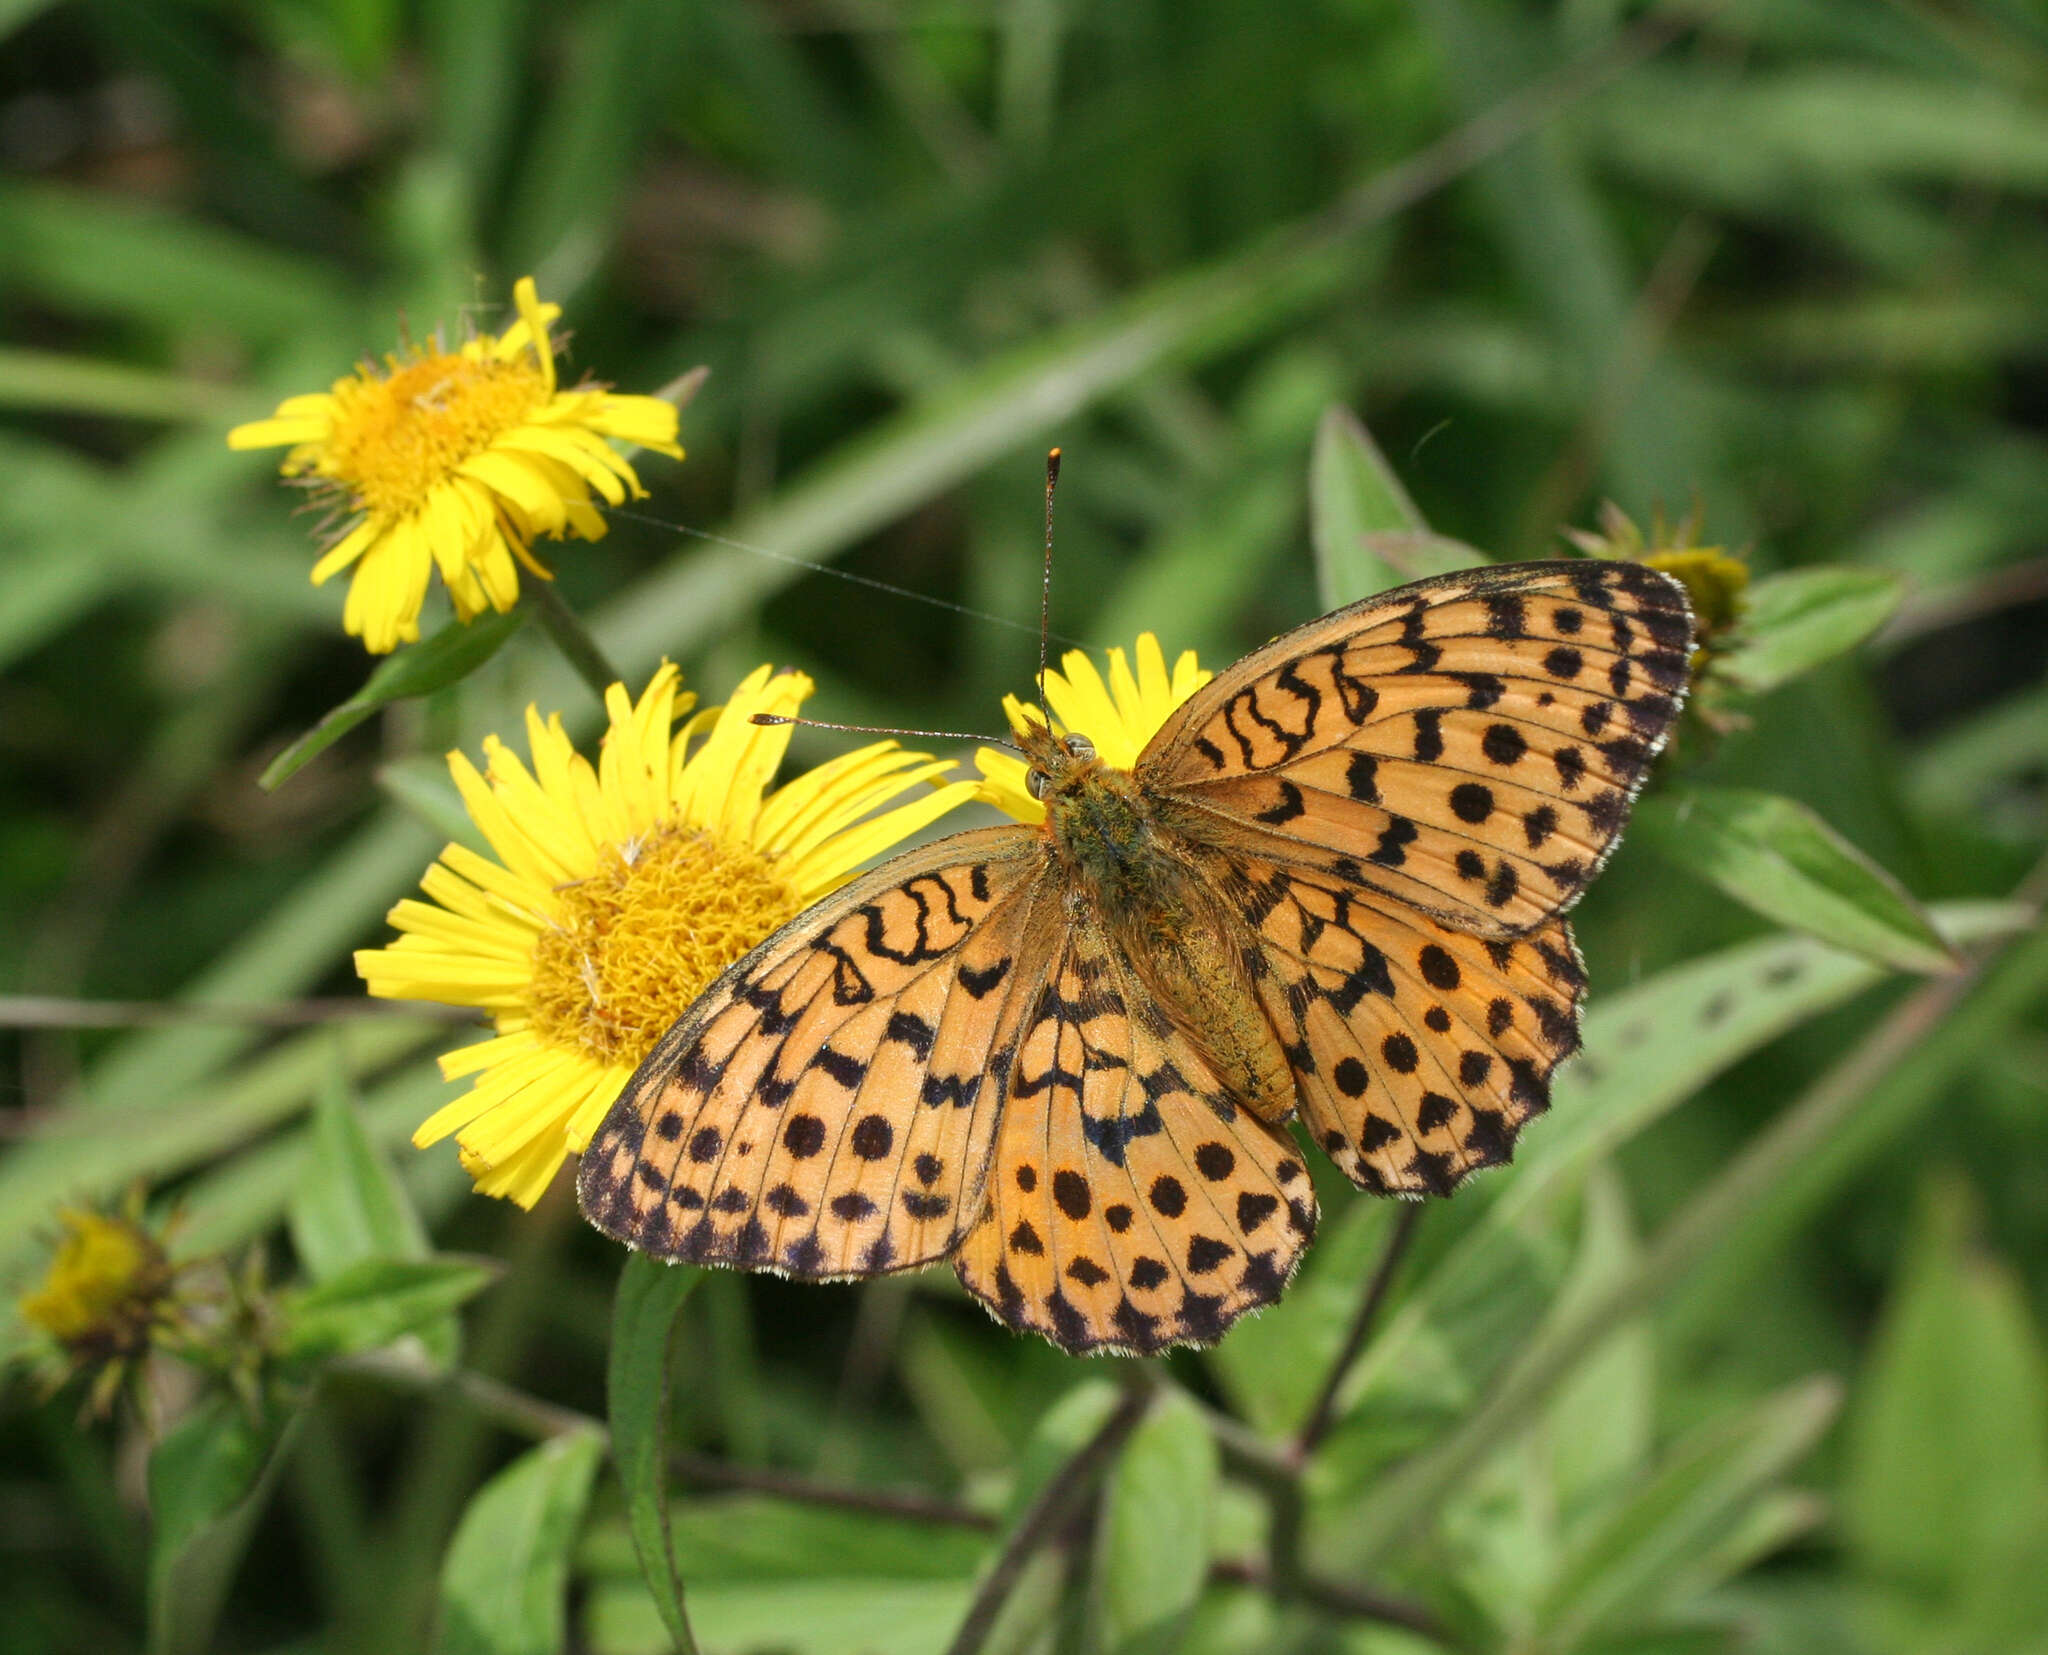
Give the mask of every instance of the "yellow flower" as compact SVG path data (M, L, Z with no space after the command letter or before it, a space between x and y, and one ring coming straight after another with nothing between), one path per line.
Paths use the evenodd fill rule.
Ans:
M173 1278L169 1263L158 1241L135 1219L111 1217L90 1211L67 1209L58 1214L64 1233L41 1285L17 1301L21 1319L55 1339L77 1357L113 1362L144 1351Z
M487 772L451 753L453 779L497 859L451 843L421 882L428 901L404 900L388 916L402 934L390 948L358 952L355 965L373 995L482 1007L493 1015L497 1036L442 1057L446 1077L475 1076L471 1090L424 1122L413 1140L424 1148L453 1132L478 1190L532 1206L571 1151L579 1152L640 1061L716 975L875 856L974 795L971 782L928 787L949 766L883 741L840 756L768 793L789 741L789 728L755 726L754 713L793 715L814 686L805 675L757 669L725 705L676 723L694 703L665 664L636 704L617 683L606 696L610 722L596 767L574 751L559 721L527 711L531 770L494 737L485 743ZM924 787L913 800L872 816L881 804Z
M599 539L607 530L592 493L615 505L645 495L632 465L605 440L612 437L680 459L676 408L653 397L614 394L593 381L559 390L550 327L561 307L539 302L532 278L521 278L514 291L519 318L503 335L480 335L447 352L437 339L335 382L330 392L288 398L272 418L235 427L227 439L236 450L292 445L280 468L287 477L312 477L341 513L354 517L311 572L315 585L354 565L344 616L346 629L377 654L419 637L419 616L432 569L437 565L459 616L466 622L488 608L509 611L520 592L515 560L540 579L552 578L529 551L536 534Z
M1135 675L1121 647L1110 649L1107 683L1083 651L1070 651L1062 658L1062 671L1047 671L1044 686L1055 734L1079 731L1090 737L1103 763L1128 771L1170 713L1214 675L1198 666L1194 650L1182 651L1169 673L1159 641L1148 631L1137 638ZM1029 795L1026 783L1028 767L1019 756L983 746L974 759L983 779L976 796L1021 822L1033 825L1044 820L1043 806ZM1041 710L1007 694L1002 705L1011 727L1022 734L1030 724L1045 722Z

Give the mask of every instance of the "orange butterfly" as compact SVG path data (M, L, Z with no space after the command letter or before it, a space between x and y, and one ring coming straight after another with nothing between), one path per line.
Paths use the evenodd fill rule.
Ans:
M952 1254L960 1281L1002 1320L1077 1353L1204 1343L1282 1292L1317 1222L1312 1188L1286 1123L1295 1116L1357 1186L1379 1194L1447 1194L1471 1171L1508 1160L1521 1124L1547 1107L1550 1074L1575 1049L1584 975L1564 915L1602 865L1681 706L1694 627L1679 583L1636 563L1585 561L1486 567L1392 589L1290 631L1221 674L1174 711L1128 772L1101 763L1086 735L1034 726L1020 738L1046 822L962 832L895 858L802 914L725 973L648 1056L591 1141L578 1174L582 1211L604 1232L659 1257L837 1279L913 1268Z

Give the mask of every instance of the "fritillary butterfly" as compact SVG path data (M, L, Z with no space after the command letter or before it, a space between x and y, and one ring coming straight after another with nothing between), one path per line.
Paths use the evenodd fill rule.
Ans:
M722 976L649 1055L591 1141L578 1178L583 1212L604 1232L662 1258L764 1269L808 1279L872 1276L952 1256L961 1282L1002 1320L1076 1353L1212 1342L1241 1314L1278 1298L1314 1229L1317 1209L1290 1118L1365 1191L1445 1196L1473 1171L1508 1160L1521 1125L1547 1107L1551 1073L1575 1049L1585 976L1564 916L1602 865L1681 706L1694 626L1680 585L1631 562L1572 561L1489 567L1411 583L1320 618L1258 649L1181 704L1127 772L1102 764L1084 733L1023 739L1046 823L966 831L897 857L799 916Z

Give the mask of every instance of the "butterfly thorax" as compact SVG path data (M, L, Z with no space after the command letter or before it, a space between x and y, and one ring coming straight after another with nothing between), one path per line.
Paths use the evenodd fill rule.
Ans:
M1135 776L1089 757L1050 767L1044 793L1046 829L1054 855L1068 875L1067 892L1080 917L1103 925L1171 1021L1197 1044L1228 1088L1264 1119L1278 1122L1295 1109L1296 1097L1288 1060L1258 1001L1220 894L1192 859L1185 838L1161 821L1158 805Z

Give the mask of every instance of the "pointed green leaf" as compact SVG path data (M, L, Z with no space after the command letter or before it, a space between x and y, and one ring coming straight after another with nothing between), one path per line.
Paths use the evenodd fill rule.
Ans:
M1840 1387L1832 1378L1818 1377L1794 1385L1734 1418L1715 1422L1676 1446L1646 1485L1614 1505L1573 1551L1537 1618L1552 1647L1572 1649L1597 1632L1618 1632L1667 1606L1667 1587L1701 1549L1729 1533L1766 1489L1809 1452L1830 1423L1840 1403Z
M1112 1652L1171 1649L1183 1620L1200 1593L1208 1572L1211 1522L1219 1475L1217 1445L1198 1407L1183 1393L1169 1389L1158 1397L1129 1440L1107 1479L1096 1554L1103 1645Z
M378 1348L456 1309L495 1280L500 1270L495 1261L444 1255L413 1261L373 1258L345 1268L331 1279L279 1299L279 1356L291 1362L308 1362Z
M214 1624L279 1464L292 1420L252 1417L237 1399L215 1395L173 1426L149 1457L148 1484L152 1521L148 1588L151 1655L179 1655L211 1649Z
M1891 875L1800 802L1760 791L1703 787L1644 801L1636 811L1637 829L1662 856L1712 883L1762 916L1896 968L1924 972L1953 971L1959 962L1922 908Z
M627 1520L644 1577L673 1647L687 1655L695 1650L671 1533L667 1492L668 1392L668 1352L677 1314L702 1276L692 1267L668 1264L635 1250L627 1253L615 1296L608 1374L608 1403L614 1460L625 1497Z
M1320 601L1325 610L1337 609L1400 582L1396 571L1367 547L1366 536L1377 533L1427 534L1427 525L1361 421L1346 407L1334 405L1325 410L1317 430L1311 462L1310 513Z
M326 714L318 724L290 744L263 772L258 785L271 791L371 715L395 701L427 695L457 682L489 660L523 624L527 609L521 605L506 613L490 613L470 622L451 620L432 636L391 655L376 668L359 692Z
M309 1143L287 1215L294 1249L308 1276L315 1282L330 1282L349 1267L371 1259L422 1260L431 1252L426 1232L409 1195L384 1154L371 1142L360 1115L360 1103L337 1039L331 1069L316 1097ZM421 1325L416 1331L436 1365L446 1367L456 1358L460 1326L452 1314Z
M1547 1443L1555 1505L1568 1525L1616 1491L1632 1483L1649 1463L1655 1432L1656 1393L1653 1334L1640 1319L1618 1327L1559 1390L1547 1411ZM1554 1312L1563 1314L1609 1290L1639 1263L1640 1251L1624 1185L1611 1166L1602 1164L1587 1179L1577 1255Z
M436 1655L556 1655L566 1643L566 1593L570 1557L604 1450L603 1436L594 1430L580 1430L554 1439L528 1452L484 1486L471 1501L450 1544L441 1573Z
M1367 550L1393 571L1398 581L1412 581L1482 566L1491 561L1482 553L1465 543L1433 533L1401 531L1369 534L1363 538Z
M1939 1180L1924 1193L1894 1291L1858 1392L1844 1493L1844 1518L1853 1547L1870 1573L1954 1607L1991 1570L2048 1496L2048 1347L2028 1307L2025 1288L2006 1263L1981 1251L1971 1234L1976 1218L1964 1186Z
M1899 577L1880 570L1846 567L1824 567L1794 571L1765 578L1750 586L1738 643L1718 662L1718 671L1743 688L1759 692L1772 689L1855 647L1889 619L1904 595Z
M372 1259L422 1260L429 1251L425 1229L387 1161L369 1140L361 1122L354 1087L337 1049L335 1062L316 1095L310 1148L287 1214L294 1249L308 1276L315 1282L332 1281L348 1267Z
M1085 1379L1075 1384L1040 1418L1018 1458L1004 1518L1006 1525L1015 1524L1044 1486L1102 1428L1119 1404L1120 1392L1116 1384L1104 1379Z

